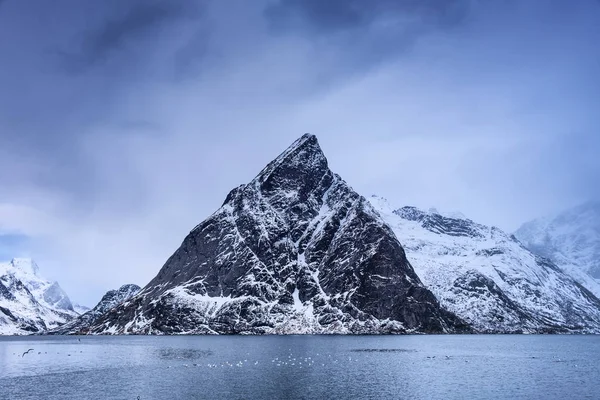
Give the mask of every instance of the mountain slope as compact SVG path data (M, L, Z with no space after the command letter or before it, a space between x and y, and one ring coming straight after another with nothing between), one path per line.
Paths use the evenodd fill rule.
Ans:
M40 276L38 266L31 259L14 259L8 263L0 263L0 334L21 334L36 333L56 327L72 319L77 315L67 295L60 287L57 282L49 282Z
M560 267L572 275L582 284L595 293L600 297L600 202L589 202L565 211L555 216L534 220L526 223L515 232L515 236L527 247L534 252L550 259Z
M525 248L515 239L497 228L481 225L467 219L449 218L434 212L425 212L413 207L406 207L394 210L383 198L371 197L370 201L392 228L406 250L408 258L423 282L436 296L442 305L470 323L480 332L600 332L600 300L548 260L535 255Z
M306 134L260 172L254 180L231 191L222 207L206 220L194 228L152 281L133 298L107 313L89 328L92 333L350 333L426 332L454 332L466 329L464 323L441 307L433 294L425 288L407 260L403 249L390 229L366 200L355 192L337 175L331 172L315 136Z
M128 300L136 294L142 289L138 286L133 284L126 284L115 290L108 291L94 308L84 313L75 319L49 332L51 334L59 334L82 333L86 331L88 327L96 322L101 316L122 303Z

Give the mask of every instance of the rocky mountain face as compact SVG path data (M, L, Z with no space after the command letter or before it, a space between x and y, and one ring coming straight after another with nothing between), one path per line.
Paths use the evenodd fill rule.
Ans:
M385 221L389 224L404 247L408 259L423 283L432 291L443 306L471 324L479 332L525 332L529 333L552 332L600 332L600 301L597 297L549 260L533 253L527 249L513 236L509 235L497 228L478 224L468 219L446 217L434 211L426 212L413 207L393 208L383 198L371 197L370 201Z
M158 334L205 333L354 333L461 332L470 330L462 320L441 307L435 296L423 284L408 261L403 248L390 228L367 200L359 195L337 175L331 172L315 136L306 134L259 173L250 183L238 187L230 192L221 208L193 229L151 282L136 295L100 317L84 332L109 334L120 333Z
M94 308L84 313L75 319L47 333L54 334L86 333L89 326L93 325L101 316L122 303L128 300L140 291L140 287L134 284L126 284L115 290L108 291Z
M74 318L78 315L66 293L62 289L57 282L50 282L40 276L38 265L31 259L13 259L10 263L0 263L0 334L17 334L38 333L58 326Z
M565 211L555 216L538 219L526 223L515 232L515 236L527 247L535 253L548 258L574 277L583 285L600 297L600 202L589 202Z

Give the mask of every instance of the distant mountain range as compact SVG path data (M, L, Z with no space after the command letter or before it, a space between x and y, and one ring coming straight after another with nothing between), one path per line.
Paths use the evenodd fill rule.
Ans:
M232 190L218 210L192 230L154 278L142 289L133 284L108 292L92 310L82 310L73 305L59 285L41 279L35 263L20 259L0 266L0 334L46 333L61 334L198 334L232 333L253 334L338 333L344 334L423 333L600 333L600 266L600 206L593 202L551 218L529 222L512 235L494 227L478 224L459 213L441 214L434 209L425 211L412 207L396 208L380 197L363 198L340 177L332 172L314 134L301 137L248 183Z

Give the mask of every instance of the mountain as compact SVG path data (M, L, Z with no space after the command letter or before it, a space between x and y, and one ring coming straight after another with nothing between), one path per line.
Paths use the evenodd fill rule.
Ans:
M73 303L73 308L77 314L81 315L91 310L90 309L90 308L86 306L75 303Z
M14 259L7 263L0 263L0 334L20 334L35 333L56 327L72 319L77 316L70 299L58 283L48 281L39 274L39 268L33 260L27 259Z
M404 247L408 258L421 280L436 296L442 305L469 323L479 332L520 332L531 333L554 332L600 332L600 300L549 260L534 254L512 236L495 227L484 226L467 219L445 217L434 210L426 212L413 207L392 208L385 199L371 196L370 201L384 219L389 224Z
M50 334L55 334L85 333L89 326L94 324L101 316L117 306L128 300L140 291L140 287L134 284L126 284L115 290L111 290L107 292L93 309L89 310L73 320L49 332Z
M92 333L198 334L205 333L358 333L459 332L470 330L459 318L442 308L432 293L423 284L406 258L404 250L389 227L366 199L358 194L331 170L315 136L306 133L266 167L249 183L235 188L228 194L222 207L193 229L151 282L134 297L103 315L85 331Z
M560 267L572 275L583 285L600 297L600 202L589 202L562 212L555 216L537 219L524 224L515 232L515 236L527 247L534 252L550 259Z

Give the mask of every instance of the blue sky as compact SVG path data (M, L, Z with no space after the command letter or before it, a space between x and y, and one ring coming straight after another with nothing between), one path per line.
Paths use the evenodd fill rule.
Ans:
M511 231L527 220L599 198L600 105L600 2L594 0L566 1L468 0L370 0L144 1L2 0L0 6L0 179L0 234L22 239L4 242L0 256L10 259L10 252L33 255L45 275L60 282L76 301L91 305L107 290L125 283L147 284L190 229L220 206L229 189L250 180L264 165L304 132L316 133L333 169L363 195L380 194L397 206L411 205L461 212L475 220Z

